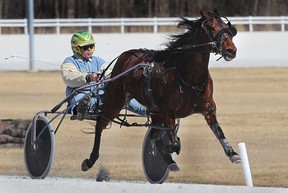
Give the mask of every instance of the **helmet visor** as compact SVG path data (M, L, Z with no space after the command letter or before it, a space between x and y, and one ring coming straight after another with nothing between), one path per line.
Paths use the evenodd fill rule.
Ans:
M90 45L81 46L79 47L85 51L89 49L89 48L92 49L96 46L93 44L88 44Z

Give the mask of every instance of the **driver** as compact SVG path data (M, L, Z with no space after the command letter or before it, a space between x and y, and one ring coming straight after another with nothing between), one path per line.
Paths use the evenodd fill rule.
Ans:
M91 33L84 31L81 31L74 33L71 39L71 47L74 54L71 56L66 58L61 66L61 72L62 78L67 87L66 88L66 96L69 96L74 90L91 82L97 81L101 73L107 66L102 58L93 55L95 48L95 41ZM68 106L71 106L71 114L76 115L78 120L84 120L86 111L92 113L96 109L100 109L103 105L103 100L104 88L100 86L92 86L81 90L81 92L75 95L72 99L68 101ZM131 111L142 115L146 115L146 108L142 105L135 99L131 99L126 107ZM93 96L92 92L96 93Z

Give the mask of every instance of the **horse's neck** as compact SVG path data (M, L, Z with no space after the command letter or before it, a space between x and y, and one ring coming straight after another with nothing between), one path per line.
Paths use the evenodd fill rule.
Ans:
M186 55L184 59L186 61L185 64L185 68L186 70L181 73L183 73L183 77L186 82L192 84L200 84L206 81L208 76L208 66L210 55L209 53L202 53L198 52L200 53L191 53Z

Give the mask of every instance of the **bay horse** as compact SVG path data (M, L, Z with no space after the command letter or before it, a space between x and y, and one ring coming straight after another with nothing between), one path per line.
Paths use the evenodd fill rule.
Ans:
M179 118L183 118L196 113L202 114L212 131L220 142L223 148L225 153L230 159L232 163L237 163L241 162L240 156L235 152L229 142L225 137L223 132L216 118L216 105L213 99L213 82L208 69L210 53L220 54L226 61L230 61L236 57L237 49L232 40L237 33L236 29L229 21L226 17L221 17L217 10L211 11L205 11L200 9L201 18L194 20L190 20L182 17L178 24L178 28L182 28L186 30L184 33L171 36L171 40L167 44L167 48L163 50L134 49L126 51L120 55L112 71L111 77L114 77L130 69L140 63L144 63L151 64L151 66L138 68L121 77L115 81L109 82L105 88L104 107L96 122L94 145L89 159L85 159L82 164L82 170L86 171L91 168L99 157L99 152L101 136L102 132L110 121L117 117L125 105L128 98L134 98L142 104L147 107L149 113L152 121L152 125L162 126L168 128L170 141L169 150L163 153L164 160L173 167L169 168L172 171L180 170L170 155L173 152L179 153L181 147L179 138L175 129L175 120ZM153 91L146 95L143 93L142 87L143 77L148 80L148 90ZM159 129L153 129L151 136L157 143ZM156 143L157 147L161 149L161 144Z

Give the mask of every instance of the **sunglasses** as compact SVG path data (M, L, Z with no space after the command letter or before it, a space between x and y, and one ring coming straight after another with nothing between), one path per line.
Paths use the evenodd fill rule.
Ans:
M81 49L85 50L85 51L89 49L89 48L92 49L94 48L94 44L90 44L92 45L81 46Z

